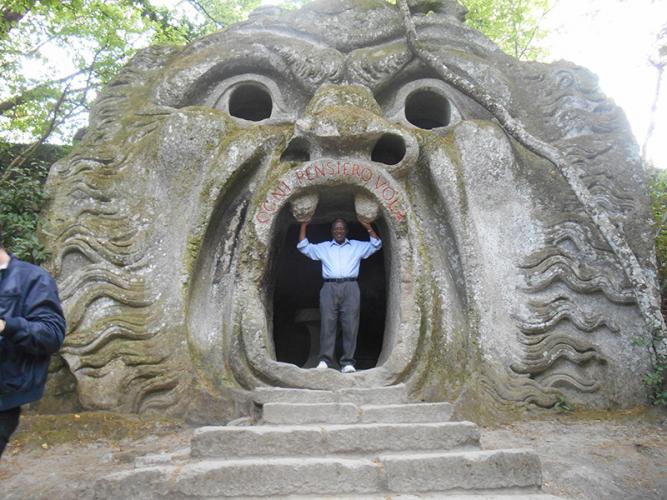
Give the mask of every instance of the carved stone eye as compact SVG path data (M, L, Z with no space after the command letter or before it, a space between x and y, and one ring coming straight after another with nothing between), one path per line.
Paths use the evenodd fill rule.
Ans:
M429 130L449 125L451 118L451 107L447 98L441 94L429 89L421 89L413 92L408 96L405 102L405 119L416 127Z
M271 95L268 90L259 84L253 83L245 83L236 86L232 91L229 98L229 114L234 117L256 122L270 118L273 110L273 101Z
M388 92L386 96L382 96L380 100L385 112L385 116L391 121L408 126L416 127L423 130L432 130L438 134L444 134L452 126L458 123L463 119L460 108L462 104L461 99L456 97L456 92L440 80L431 78L424 78L411 81L405 84L397 90Z
M288 86L282 79L277 81L264 75L252 73L246 73L222 79L216 83L208 83L209 90L205 99L191 104L202 104L227 113L237 120L237 124L241 127L249 127L259 122L269 120L273 123L280 121L292 121L296 119L297 111L286 103L282 89ZM198 85L203 88L204 83Z

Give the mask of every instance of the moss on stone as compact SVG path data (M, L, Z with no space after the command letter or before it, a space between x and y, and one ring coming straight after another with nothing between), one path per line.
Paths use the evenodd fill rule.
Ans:
M50 446L68 443L75 444L92 443L101 440L114 443L124 439L139 439L149 435L165 435L184 429L185 425L183 421L154 415L134 415L104 412L87 412L59 415L35 415L28 412L22 416L21 425L12 439L12 447L19 448L37 448L45 445Z
M324 108L329 109L345 106L345 111L351 111L355 108L367 110L381 117L383 111L376 101L369 89L359 84L351 85L344 85L324 84L319 88L309 104L306 111L306 115L314 115L321 112Z
M203 242L203 236L202 231L189 235L186 247L186 251L184 261L184 271L190 278L191 276ZM189 284L189 279L183 286L187 288Z

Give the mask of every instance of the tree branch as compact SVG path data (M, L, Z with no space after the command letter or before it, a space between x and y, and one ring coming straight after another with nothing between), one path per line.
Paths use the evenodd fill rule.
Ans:
M51 118L46 128L42 133L39 139L24 149L8 166L3 173L0 182L6 182L10 177L12 172L22 166L32 155L36 150L51 134L55 128L59 120L62 124L62 121L67 118L67 114L59 118L60 109L64 103L66 97L69 92L69 88L66 88L61 94L59 98L51 112Z
M27 147L12 161L4 172L1 181L6 181L14 170L23 165L32 155L40 145L44 143L53 132L57 126L61 125L66 120L75 114L77 108L85 105L88 93L90 90L94 67L98 57L107 46L102 46L95 52L92 62L88 67L58 81L64 81L71 79L87 70L88 72L86 83L82 88L70 89L71 80L62 92L51 113L51 118L38 140ZM69 112L59 117L61 108L65 104L67 95L82 92L81 96L75 103L76 104Z
M518 29L516 17L516 6L514 0L510 0L510 7L511 11L510 12L511 20L512 24L513 34L512 38L514 39L514 57L519 58Z
M32 156L39 146L45 142L57 127L73 116L78 108L85 105L87 100L87 96L92 86L92 81L95 65L100 55L108 46L104 45L97 49L90 64L87 67L60 79L44 83L14 98L14 107L27 100L26 96L28 92L35 92L42 88L55 83L62 83L67 82L66 87L61 93L50 114L51 116L49 121L39 138L19 153L4 171L0 182L4 182L9 179L13 171L21 167ZM66 113L60 116L60 112L63 106L67 101L67 95L74 94L81 92L81 96L73 103L75 105ZM80 88L71 89L72 80L85 72L88 72L85 85ZM3 110L2 106L9 101L5 101L4 103L0 103L0 115Z
M661 88L663 74L664 72L665 64L660 62L653 62L652 65L657 69L657 77L653 100L649 114L650 118L649 125L641 150L641 155L643 159L646 159L647 151L649 143L652 138L655 128L657 111Z
M91 65L76 72L61 78L44 82L36 86L26 90L19 94L6 99L4 101L0 101L0 116L6 112L30 100L33 94L37 93L41 90L50 86L67 82L84 73L91 70L93 65Z
M196 9L201 11L207 19L208 18L211 22L213 22L216 27L220 28L224 28L225 24L221 22L210 14L207 10L201 3L200 1L196 0L187 0L190 4L194 6Z
M556 0L552 6L545 10L536 22L536 24L532 31L521 52L517 57L517 59L521 59L523 57L533 41L536 34L539 28L540 24L548 13L552 11L558 3L558 0Z
M17 96L13 96L1 102L0 103L0 117L7 111L19 106L28 100L27 94L31 91L27 91Z
M11 30L29 11L31 7L26 7L24 10L18 11L11 9L2 9L1 14L2 24L0 24L0 36L4 36L8 35Z
M617 257L632 285L639 309L653 339L652 348L655 356L667 356L667 344L665 340L666 328L658 297L652 293L651 278L646 275L637 258L619 229L613 224L605 210L600 207L581 178L581 172L577 166L566 161L560 150L528 133L522 123L515 119L499 100L474 83L454 73L434 55L419 44L415 26L406 0L396 0L404 22L409 47L415 56L429 66L446 82L487 109L496 119L505 132L530 151L553 164L566 181Z

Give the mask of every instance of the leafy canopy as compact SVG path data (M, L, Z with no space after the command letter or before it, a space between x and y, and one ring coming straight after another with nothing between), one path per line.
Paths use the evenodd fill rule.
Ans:
M505 52L519 59L526 60L536 60L546 55L545 50L536 44L545 37L546 32L539 24L551 8L551 0L459 0L468 10L466 22L470 26L482 32L492 40Z
M70 142L77 128L85 125L89 108L100 88L110 82L137 49L156 43L182 44L244 18L250 10L259 5L260 0L181 0L181 9L160 7L155 0L4 0L0 5L0 65L3 69L3 77L0 81L0 224L4 229L7 245L19 258L38 263L46 258L44 250L35 234L43 199L43 184L51 162L37 156L42 144L49 141ZM18 148L9 144L19 142L30 142L24 148Z
M244 18L248 12L259 5L260 0L192 0L181 3L183 8L165 8L150 0L10 0L3 3L0 12L0 65L3 69L3 77L0 81L0 137L12 142L49 141L69 142L77 128L84 125L88 110L99 89L110 81L139 48L156 43L182 44Z

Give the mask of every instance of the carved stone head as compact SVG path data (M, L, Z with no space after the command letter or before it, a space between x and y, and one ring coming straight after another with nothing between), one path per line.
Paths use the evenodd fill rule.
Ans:
M274 386L321 389L406 383L414 398L456 401L465 414L481 417L533 405L550 408L563 398L585 406L631 405L644 400L639 372L647 367L648 355L634 340L646 334L632 281L567 180L548 162L511 139L487 109L442 79L410 51L398 9L380 0L321 0L292 13L274 7L258 9L249 20L180 48L154 47L140 52L96 101L82 145L53 168L48 183L50 198L44 231L53 243L51 267L59 282L70 327L62 355L76 379L80 401L86 408L196 415L202 420L233 418L256 386ZM420 43L450 69L494 97L534 135L559 149L579 171L593 201L619 227L649 278L654 276L649 212L637 150L622 111L598 91L594 75L572 64L519 63L463 22L463 9L455 2L411 2ZM339 216L349 220L350 238L368 238L357 221L373 222L383 240L383 250L361 265L362 312L358 353L360 371L352 375L307 369L308 352L318 324L317 296L321 283L319 267L296 252L299 221L311 218L310 240L330 239L330 221Z

